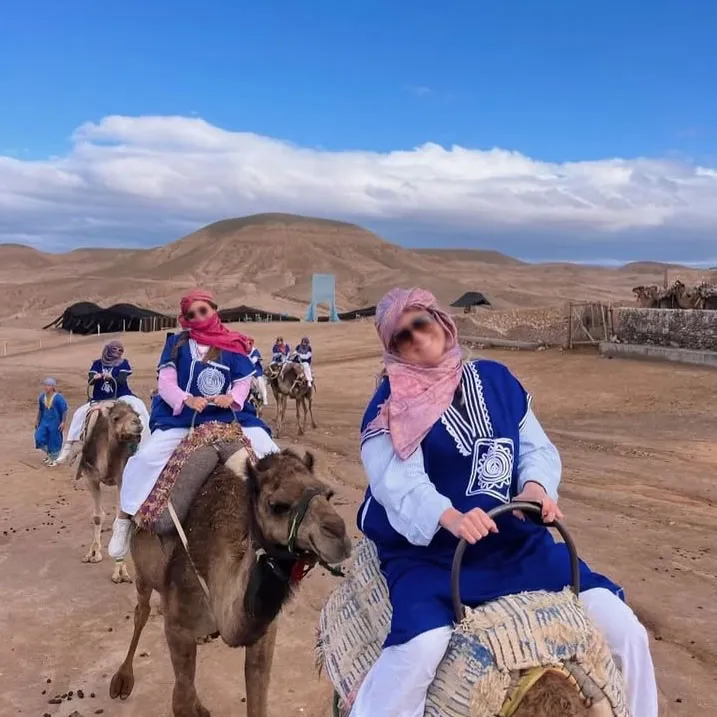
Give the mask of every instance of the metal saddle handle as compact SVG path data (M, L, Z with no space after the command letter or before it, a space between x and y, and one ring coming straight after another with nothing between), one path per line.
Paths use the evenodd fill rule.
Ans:
M451 575L451 588L453 608L456 621L461 622L465 616L465 608L461 601L460 588L460 575L463 556L469 544L463 539L461 539L454 554ZM569 551L571 563L572 589L577 596L580 591L580 572L578 555L574 541L566 529L559 521L555 520L551 523L542 523L547 527L555 528L563 539ZM542 504L524 501L517 501L502 505L488 511L487 515L493 519L510 512L517 510L542 516Z

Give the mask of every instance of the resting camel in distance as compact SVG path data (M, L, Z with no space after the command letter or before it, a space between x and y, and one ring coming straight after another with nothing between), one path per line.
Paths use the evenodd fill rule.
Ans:
M293 399L296 403L296 414L298 431L299 435L304 435L307 415L311 418L312 429L317 427L313 414L312 405L315 386L310 386L299 363L293 362L288 362L282 365L271 364L265 373L271 387L277 406L275 433L278 438L283 427L288 400ZM303 420L299 411L303 411Z
M117 487L117 511L119 511L119 496L124 468L128 460L138 449L142 435L142 425L139 415L125 401L104 401L91 407L85 420L81 453L76 473L76 480L84 475L86 484L93 498L94 506L93 516L94 534L90 549L83 559L84 563L96 563L102 561L101 542L101 534L104 515L101 500L101 485ZM124 559L115 562L112 578L113 583L132 582Z
M188 539L188 552L176 536L162 540L147 531L138 530L133 537L131 551L136 570L137 601L133 634L127 655L111 682L110 697L128 699L134 686L133 660L141 633L150 614L150 598L154 589L161 594L165 632L175 676L172 704L174 717L209 717L210 713L202 704L195 689L196 638L218 633L229 647L246 647L245 678L248 717L267 717L268 690L276 636L276 618L307 570L317 561L323 564L343 562L352 552L344 521L329 503L333 491L314 475L314 457L308 452L303 459L289 449L266 456L253 465L235 454L213 471L191 506L183 527ZM198 577L205 581L206 595Z

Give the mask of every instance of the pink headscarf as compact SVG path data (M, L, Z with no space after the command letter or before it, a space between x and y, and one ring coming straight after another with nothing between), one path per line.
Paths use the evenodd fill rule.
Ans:
M384 348L383 360L391 387L391 396L382 406L378 415L368 426L367 430L388 429L396 454L404 460L413 453L445 410L450 406L461 379L462 365L462 353L457 338L457 328L452 318L438 306L436 298L428 291L415 288L408 290L396 288L390 291L382 298L377 307L375 323L378 334ZM413 309L424 310L431 313L444 330L448 338L445 353L439 364L432 367L423 366L407 362L391 349L391 343L403 312Z
M200 344L214 347L231 352L246 355L250 352L249 337L238 332L232 331L225 326L216 312L210 318L189 320L184 316L195 301L204 301L217 309L216 300L211 292L199 289L195 289L181 299L180 308L181 313L179 320L181 327L188 331L190 336Z

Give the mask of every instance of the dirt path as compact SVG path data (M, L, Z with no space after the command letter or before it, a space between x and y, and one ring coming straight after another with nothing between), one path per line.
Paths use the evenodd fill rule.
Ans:
M717 449L714 438L717 373L670 366L614 361L552 351L537 353L496 352L490 356L508 363L535 397L535 410L561 451L565 470L561 498L568 524L585 559L626 586L628 599L651 631L665 717L717 714L717 489ZM130 636L134 587L110 583L111 564L84 565L80 561L92 535L89 494L75 490L70 470L43 468L32 446L32 427L38 380L49 371L59 378L72 407L83 401L83 375L92 358L84 347L68 345L54 351L0 361L0 433L3 437L3 462L0 472L0 584L3 600L0 627L5 643L0 654L1 715L68 716L76 709L84 717L95 714L128 717L168 717L172 678L160 617L153 613L138 652L135 692L126 703L112 702L107 695L109 678L122 659ZM361 414L372 390L379 360L369 325L311 327L312 340L318 357L316 415L319 426L300 445L315 452L318 468L336 487L341 511L355 536L355 512L364 481L358 461L357 432ZM282 616L271 694L272 715L329 716L329 687L314 671L314 633L318 612L336 579L316 571ZM244 716L243 655L216 642L200 648L197 682L201 696L216 717ZM128 336L127 353L135 368L134 388L148 396L161 336ZM255 333L262 349L273 339L273 327L259 326ZM295 434L293 419L287 422L287 446ZM113 511L113 497L108 491L104 501L107 512ZM58 705L49 700L73 692Z

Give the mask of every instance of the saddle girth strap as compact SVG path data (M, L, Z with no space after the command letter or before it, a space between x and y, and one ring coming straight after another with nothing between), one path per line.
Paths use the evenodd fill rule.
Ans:
M201 586L207 601L210 611L212 611L210 594L208 586L206 582L197 569L190 553L187 537L170 499L166 505L175 528L181 541L190 564Z

